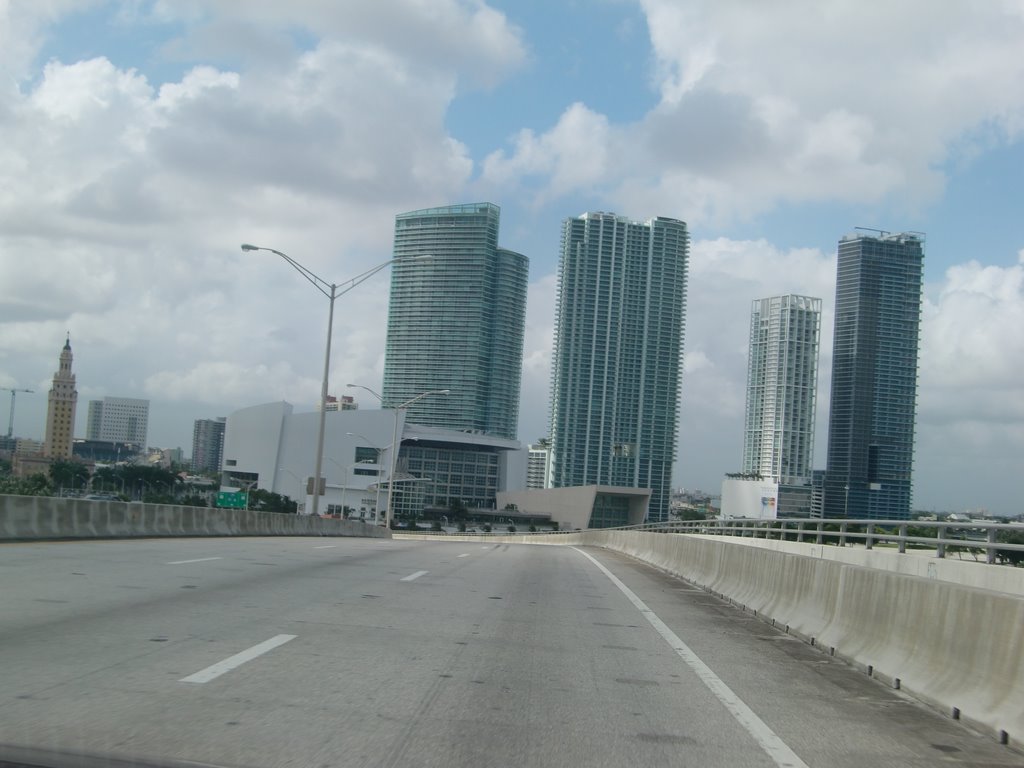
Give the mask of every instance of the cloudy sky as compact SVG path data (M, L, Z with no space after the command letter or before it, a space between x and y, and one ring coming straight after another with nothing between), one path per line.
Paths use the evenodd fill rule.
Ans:
M869 3L852 0L491 0L0 0L0 386L35 389L17 400L15 434L39 439L44 431L46 394L66 332L71 331L80 401L77 433L84 436L86 401L108 395L151 399L150 444L190 449L193 420L280 398L309 409L318 398L327 305L285 262L267 253L242 254L241 241L283 250L329 280L341 282L389 258L395 213L434 205L489 200L502 206L501 243L532 259L520 437L529 442L545 434L559 222L588 210L609 210L642 220L658 214L686 220L693 234L676 484L718 491L723 473L740 468L748 318L753 298L792 292L824 298L816 464L825 464L836 240L856 226L927 233L915 491L916 508L1020 513L1019 476L1024 467L1024 58L1024 1ZM385 273L346 295L337 308L332 382L381 385L388 279Z

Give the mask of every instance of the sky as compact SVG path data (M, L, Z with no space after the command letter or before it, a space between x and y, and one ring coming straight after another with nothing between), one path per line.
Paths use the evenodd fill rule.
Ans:
M823 298L815 465L825 467L837 240L857 227L927 233L913 506L920 509L1018 514L1024 455L1024 100L1024 1L868 3L857 0L374 0L0 0L0 386L34 389L17 397L15 435L42 438L48 390L66 334L70 332L79 397L76 434L84 437L87 402L107 395L151 400L149 443L190 451L193 421L281 398L309 410L319 397L328 303L281 258L239 250L243 241L282 250L329 281L340 283L390 258L395 213L440 205L488 200L502 207L500 243L531 258L519 436L525 443L546 435L560 226L564 218L599 209L642 220L661 215L687 221L692 237L675 485L718 493L724 473L740 469L749 317L752 299L791 292ZM377 405L348 382L381 388L388 289L386 271L338 300L330 377L332 394L356 393L362 408Z

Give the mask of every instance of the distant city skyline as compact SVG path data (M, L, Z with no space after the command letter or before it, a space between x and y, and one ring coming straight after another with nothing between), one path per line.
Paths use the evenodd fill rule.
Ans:
M913 506L925 510L980 508L1013 515L1022 509L1015 479L1024 450L1024 333L1024 220L1019 214L1020 169L1024 166L1024 16L1007 3L831 3L827 13L798 4L687 2L653 0L595 3L490 1L361 5L355 18L345 3L280 4L257 14L245 2L119 3L70 1L6 4L0 53L9 86L0 95L6 189L0 203L0 386L35 390L17 397L14 432L42 442L56 354L71 331L80 402L116 395L151 400L148 442L189 448L193 421L250 404L287 400L302 410L320 401L327 307L274 256L240 253L238 243L255 242L287 252L328 280L342 282L392 257L395 214L448 202L489 200L501 206L501 246L530 257L517 432L524 442L547 434L561 221L584 211L614 211L637 220L662 211L687 221L691 239L690 291L673 485L714 491L741 458L750 299L789 293L823 298L814 465L826 466L838 235L855 226L928 232L921 315ZM336 307L330 392L339 396L350 381L382 391L389 281L384 273L343 296ZM75 436L86 435L86 406L76 410ZM871 40L872 57L849 40Z

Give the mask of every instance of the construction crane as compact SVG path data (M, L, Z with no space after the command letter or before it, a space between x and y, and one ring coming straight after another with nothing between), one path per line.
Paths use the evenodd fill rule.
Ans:
M15 407L15 401L16 393L20 392L27 393L33 393L33 390L18 388L14 388L0 387L0 390L11 392L11 401L9 423L7 434L7 438L12 438L13 430Z

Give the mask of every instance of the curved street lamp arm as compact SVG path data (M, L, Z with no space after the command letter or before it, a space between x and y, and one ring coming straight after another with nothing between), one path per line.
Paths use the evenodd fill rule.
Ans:
M450 393L450 389L444 389L440 390L433 390L425 392L395 407L397 410L403 409L428 396L440 394L446 395Z
M382 395L370 388L363 385L348 383L350 384L345 385L350 388L357 388L362 389L366 391L375 397L381 404L382 408L384 407L384 403Z
M285 253L272 248L243 244L241 247L243 251L253 251L260 250L269 252L278 255L286 261L319 291L324 294L327 298L332 298L332 293L334 286L326 281Z
M421 258L425 258L428 256L419 256L400 258L393 258L374 267L340 284L334 284L328 282L285 253L275 249L247 244L242 244L241 249L245 251L253 251L262 250L278 255L286 261L320 292L330 299L336 298L346 293L395 262Z

